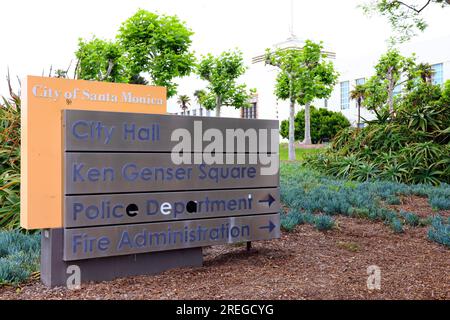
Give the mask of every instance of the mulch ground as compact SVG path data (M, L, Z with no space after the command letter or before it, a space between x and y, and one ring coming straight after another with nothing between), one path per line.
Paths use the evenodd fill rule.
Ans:
M143 276L120 279L109 282L83 284L81 290L71 291L65 288L48 289L37 281L33 281L19 288L7 287L0 288L0 299L450 299L450 250L426 239L426 228L406 229L405 234L395 234L382 223L376 223L366 220L343 217L337 217L337 229L326 232L319 232L309 225L299 225L294 232L282 234L281 239L271 241L254 243L251 251L247 252L244 246L220 246L204 249L204 266L199 268L174 269L156 276ZM381 270L381 290L368 290L367 285L367 267L377 265Z
M450 210L440 210L436 212L432 212L429 202L427 197L409 196L400 196L400 205L388 205L388 207L397 211L403 210L409 212L413 212L421 218L426 218L430 216L438 213L442 217L446 218L450 217Z

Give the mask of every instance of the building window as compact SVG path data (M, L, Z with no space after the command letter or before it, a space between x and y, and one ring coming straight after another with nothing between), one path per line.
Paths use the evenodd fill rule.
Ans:
M433 70L432 81L434 85L442 85L443 83L443 64L441 63L439 64L435 64L431 66Z
M197 110L195 109L192 110L192 115L195 116L197 115Z
M324 108L328 108L328 99L324 99Z
M349 91L349 81L345 81L340 83L341 99L341 109L349 109L350 102Z
M403 85L399 84L395 86L393 91L393 95L394 97L398 95L402 92L402 86Z
M257 117L257 104L256 102L252 102L250 107L240 109L242 110L241 117L247 119L256 119Z
M357 85L364 85L365 83L365 78L360 78L355 80L356 84Z

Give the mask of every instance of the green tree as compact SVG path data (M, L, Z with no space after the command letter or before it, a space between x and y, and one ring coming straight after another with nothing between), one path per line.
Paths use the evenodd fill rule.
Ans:
M392 43L409 41L413 36L417 35L417 31L423 32L428 26L426 22L421 15L427 7L434 6L439 6L443 8L450 4L450 0L431 0L423 1L418 4L413 1L383 0L376 0L362 6L363 10L368 14L378 13L379 14L386 17L394 31L394 35L390 38Z
M357 125L358 129L360 127L361 119L361 108L362 102L364 99L366 95L366 90L364 86L365 85L356 85L354 89L350 92L350 97L351 99L356 101L357 105L358 112L357 117Z
M172 98L177 92L177 85L174 81L175 78L189 75L193 69L195 62L194 54L190 50L192 31L185 26L176 16L159 15L140 9L131 17L122 24L117 35L117 39L124 51L125 62L129 75L138 79L142 73L148 73L154 85L163 86L167 88L167 96Z
M311 138L314 143L317 143L326 140L330 140L342 129L350 127L350 121L340 112L335 112L322 108L317 109L313 106L310 107L311 115ZM299 140L304 137L305 117L305 110L303 109L296 114L295 119L295 139ZM288 138L289 134L289 120L283 120L280 129L280 135L284 138Z
M295 128L294 122L295 102L305 106L305 130L304 143L311 144L310 123L310 105L313 100L329 97L337 81L338 75L334 68L332 62L326 60L326 56L322 51L323 47L322 43L317 43L307 40L302 49L279 49L273 52L269 49L266 50L266 64L278 67L279 71L276 81L275 94L279 100L289 100L290 104L289 129L289 160L295 160L296 157L294 144L295 140L294 132Z
M206 95L206 91L202 89L197 89L199 90L195 90L194 94L193 94L195 98L196 102L200 107L200 110L203 106L203 101Z
M250 95L245 84L238 84L237 79L245 73L246 68L244 65L241 51L226 51L216 57L210 54L203 56L197 66L197 72L201 79L207 81L208 85L202 100L203 106L209 110L216 109L216 116L220 118L222 106L231 106L237 108L248 107L249 103Z
M184 114L190 104L190 100L189 96L185 95L179 95L177 101L177 102L180 106L181 110L182 108L183 114Z
M433 78L434 71L432 67L429 63L421 63L417 65L416 70L416 75L419 76L421 80L425 83L432 83L432 76Z
M114 82L127 82L127 77L123 59L123 50L117 43L100 39L94 37L92 40L86 41L88 40L79 39L78 48L75 54L78 61L76 69L76 75L77 79L92 80Z
M394 103L395 105L394 93L395 89L408 82L415 81L417 68L415 62L415 57L404 57L395 49L391 49L386 54L382 55L379 61L375 67L375 75L368 80L364 86L366 93L366 98L363 104L371 110L377 111L387 106L387 107L392 117L395 113Z

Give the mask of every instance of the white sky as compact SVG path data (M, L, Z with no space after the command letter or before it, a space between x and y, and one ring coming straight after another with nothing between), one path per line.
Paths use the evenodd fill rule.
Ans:
M0 95L6 95L6 71L8 65L12 76L41 75L44 68L47 75L51 64L54 69L66 69L72 58L75 65L74 52L77 47L78 37L89 38L93 35L102 38L113 38L122 22L129 17L139 8L170 15L178 15L195 33L192 47L198 55L211 52L216 54L227 49L238 47L243 51L248 65L252 56L263 53L264 49L286 39L289 34L290 8L290 0L120 0L79 0L75 1L51 0L0 0ZM368 0L294 0L294 31L299 38L321 40L341 58L357 57L375 51L384 51L390 31L387 21L380 17L367 18L357 6ZM442 37L450 34L450 10L428 8L424 16L428 20L430 27L416 41Z

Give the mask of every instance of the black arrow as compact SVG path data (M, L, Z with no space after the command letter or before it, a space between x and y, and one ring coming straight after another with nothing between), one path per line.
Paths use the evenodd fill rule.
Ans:
M276 226L273 222L272 224L272 221L269 220L269 225L260 227L260 229L268 229L268 232L271 233Z
M267 198L259 201L259 203L267 203L269 207L270 207L272 203L276 201L276 200L270 193Z

